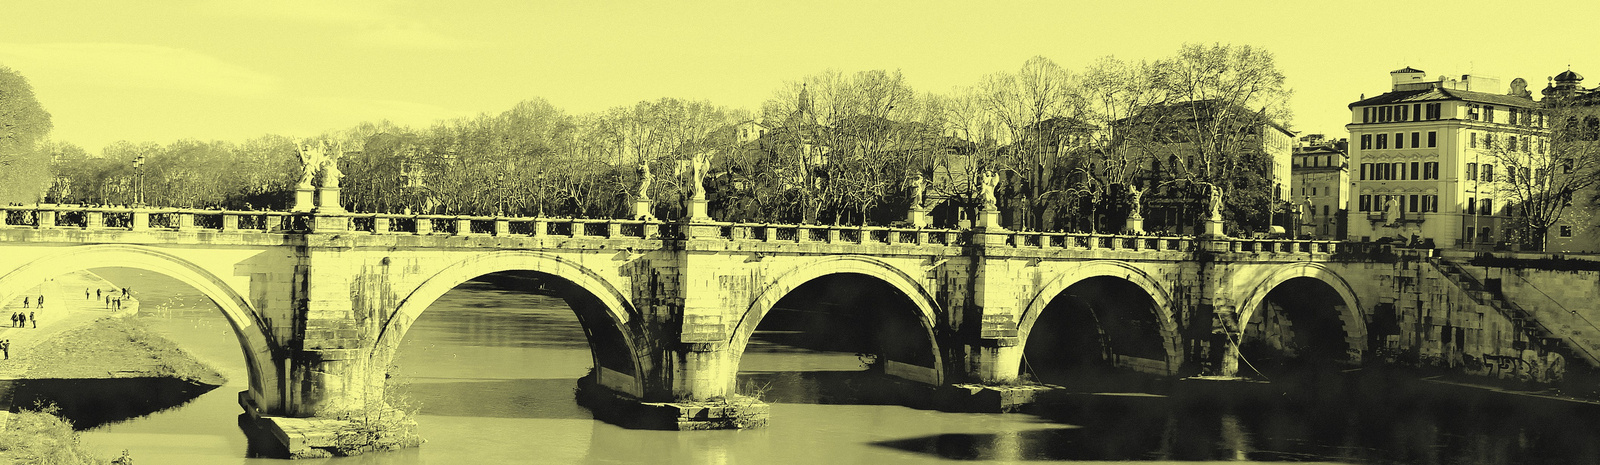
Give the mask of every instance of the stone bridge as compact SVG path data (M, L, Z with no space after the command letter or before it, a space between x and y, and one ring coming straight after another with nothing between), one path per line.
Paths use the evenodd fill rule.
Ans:
M467 280L499 271L532 271L558 286L583 324L597 370L589 381L619 399L640 403L712 401L735 395L741 355L764 318L777 307L804 306L822 299L813 284L842 277L871 289L881 305L850 307L847 312L882 314L866 320L881 337L874 347L883 374L927 386L1014 384L1028 364L1029 344L1052 332L1083 330L1102 341L1101 359L1130 370L1162 374L1234 374L1241 344L1262 344L1340 363L1357 363L1384 339L1367 331L1376 308L1396 302L1399 279L1418 273L1407 261L1369 260L1354 245L1336 242L1021 232L989 228L958 230L866 227L340 213L224 211L33 206L0 208L0 302L9 302L50 277L103 266L136 268L169 275L204 293L220 306L236 332L252 377L240 403L254 416L269 418L338 418L381 401L389 361L412 323L440 296ZM1062 320L1052 314L1088 310L1088 319Z

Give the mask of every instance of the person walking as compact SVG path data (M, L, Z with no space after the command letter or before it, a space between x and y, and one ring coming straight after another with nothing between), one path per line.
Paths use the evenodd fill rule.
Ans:
M85 290L85 296L86 300L87 300L91 299L89 290L87 287Z
M102 290L100 289L95 289L95 294L96 298L97 298L101 297L102 293Z
M37 319L33 312L29 312L28 316L29 320L32 322L32 326L35 330L37 327Z
M23 313L19 313L19 327L26 328L27 326L27 322L28 318L27 314Z
M17 312L13 312L13 313L10 318L11 318L11 327L16 327L18 323L18 314Z
M30 297L25 296L24 299L24 307L25 309L30 308Z
M45 296L41 294L41 295L38 296L37 301L37 308L41 308L40 309L44 308L45 302Z
M6 340L0 340L0 353L3 353L4 359L9 360L9 351L10 343L8 339Z

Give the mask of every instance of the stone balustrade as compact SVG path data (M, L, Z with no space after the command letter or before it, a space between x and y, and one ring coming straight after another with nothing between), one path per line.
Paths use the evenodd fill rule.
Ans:
M344 231L401 235L514 236L608 239L660 239L667 238L785 243L860 244L924 246L971 246L971 231L952 229L714 222L668 222L652 220L363 213L330 214L135 207L92 207L65 205L36 205L32 206L0 206L0 228L143 230L238 232L329 232ZM981 233L1002 240L983 244L1029 249L1103 250L1169 252L1191 252L1202 242L1194 237L993 230ZM1219 252L1293 254L1332 254L1350 245L1336 241L1224 238L1211 240L1210 249Z

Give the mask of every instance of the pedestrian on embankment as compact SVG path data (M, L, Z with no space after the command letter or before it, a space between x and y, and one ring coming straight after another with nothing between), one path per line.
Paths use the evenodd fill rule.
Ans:
M16 327L18 323L18 314L17 312L13 312L11 316L11 327Z
M4 359L9 360L9 350L10 344L9 340L0 340L0 353L3 353Z
M95 294L96 298L97 298L101 297L102 293L102 290L100 289L95 289Z
M31 321L33 326L32 327L36 329L37 327L37 318L35 317L33 312L29 312L28 317L30 321Z
M89 290L87 287L85 290L85 296L86 300L87 300L91 299Z
M23 313L19 313L19 318L20 322L19 327L26 328L28 320L28 314Z
M44 308L45 302L45 296L41 294L41 295L38 296L37 301L37 308L41 308L40 309Z
M24 299L24 307L25 309L30 308L30 297L25 296Z

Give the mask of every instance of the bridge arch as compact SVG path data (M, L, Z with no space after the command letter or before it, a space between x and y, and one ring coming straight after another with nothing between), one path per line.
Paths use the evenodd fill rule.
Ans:
M1275 289L1287 282L1306 278L1320 282L1337 294L1341 302L1338 317L1342 324L1348 349L1349 361L1359 363L1367 348L1367 327L1358 295L1346 280L1321 263L1300 262L1277 266L1248 291L1242 305L1238 310L1238 326L1240 333L1231 336L1242 340L1244 330Z
M491 273L510 271L533 271L565 280L586 296L566 296L586 334L600 384L636 396L642 395L646 371L638 351L638 336L630 325L636 313L625 296L603 278L583 266L550 254L525 251L500 251L477 254L451 264L430 276L403 297L392 314L387 317L369 356L375 368L388 367L397 348L414 321L438 299L451 290L472 279ZM593 298L592 306L572 299ZM594 309L579 309L580 305Z
M735 387L741 358L753 334L765 316L784 298L797 288L816 279L831 275L846 274L858 274L872 277L892 287L907 297L917 310L917 320L928 342L932 363L932 367L896 366L900 372L891 374L933 385L942 385L945 378L943 359L936 337L937 313L932 296L914 279L899 269L881 260L866 256L846 255L821 258L801 264L786 271L760 291L759 295L742 314L729 340L729 347L734 357L729 369L730 393Z
M68 273L98 268L133 268L162 274L192 287L208 297L221 309L240 342L250 376L248 387L257 408L269 410L282 404L281 380L274 361L274 344L268 336L257 311L229 285L209 270L190 261L158 249L135 245L102 244L70 247L35 259L0 277L0 302L9 302L22 292L48 279Z
M1018 343L1017 352L1019 356L1025 350L1029 337L1040 317L1058 296L1073 286L1093 278L1110 278L1120 280L1138 287L1149 297L1159 328L1162 348L1166 357L1166 370L1168 374L1174 373L1183 362L1180 331L1172 311L1170 294L1160 281L1134 265L1125 262L1112 260L1094 260L1074 264L1040 287L1023 312L1018 327Z

